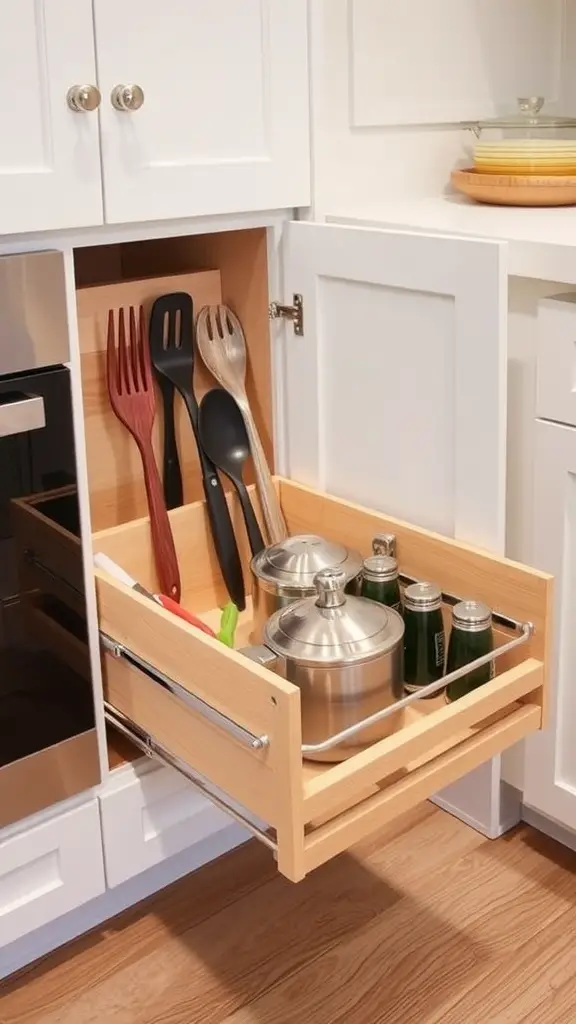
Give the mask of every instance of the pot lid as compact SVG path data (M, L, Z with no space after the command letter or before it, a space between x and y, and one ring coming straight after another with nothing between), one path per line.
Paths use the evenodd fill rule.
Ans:
M392 609L376 602L344 594L347 581L346 572L337 568L328 568L318 573L315 578L317 596L303 599L275 613L267 622L265 628L265 642L277 655L307 662L327 664L344 664L362 661L387 652L399 644L404 636L404 624L401 616Z
M345 571L347 582L360 571L362 564L360 555L337 543L330 542L319 536L310 534L290 537L260 552L252 561L252 568L256 576L271 583L275 583L290 587L314 589L314 579L317 573L326 568L336 567Z
M518 111L513 114L481 121L475 123L474 127L479 130L493 128L523 129L528 128L561 128L576 127L576 118L544 115L540 113L545 101L543 97L518 98Z

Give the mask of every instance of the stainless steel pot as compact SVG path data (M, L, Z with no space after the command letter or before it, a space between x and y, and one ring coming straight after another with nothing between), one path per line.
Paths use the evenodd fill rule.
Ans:
M316 597L303 599L274 614L264 628L264 647L247 653L270 667L301 689L302 732L304 745L318 744L390 705L403 696L403 652L404 622L397 612L378 603L346 594L347 575L342 569L325 569L315 576ZM399 725L399 716L393 714L382 721L363 730L351 739L327 751L306 754L307 759L319 761L340 761L393 732Z
M263 640L266 623L274 613L305 597L313 597L317 594L314 580L317 573L326 568L337 568L344 573L347 586L360 575L364 563L361 554L339 544L330 542L316 535L303 535L289 538L260 552L252 559L251 566L253 581L253 640L258 643Z

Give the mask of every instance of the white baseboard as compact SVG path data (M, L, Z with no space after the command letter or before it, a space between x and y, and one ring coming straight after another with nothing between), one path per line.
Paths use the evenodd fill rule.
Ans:
M522 809L522 820L533 827L571 850L576 851L576 832L568 827L545 815L528 806L524 805Z
M233 824L164 862L112 889L108 889L104 894L9 945L0 949L0 980L85 933L96 928L106 921L165 887L247 841L250 837L249 833L238 825Z

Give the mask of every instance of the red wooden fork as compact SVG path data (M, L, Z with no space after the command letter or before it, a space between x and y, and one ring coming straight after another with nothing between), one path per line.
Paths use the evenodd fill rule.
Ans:
M109 310L107 342L107 382L111 405L117 417L131 433L138 446L142 460L150 518L153 548L160 587L163 593L179 602L181 589L178 565L172 532L164 500L162 486L152 446L152 431L155 415L155 397L151 371L149 346L143 307L139 307L139 318L137 326L135 310L131 305L129 312L130 343L126 344L125 316L123 307L118 310L118 346L116 350L116 338L114 310Z

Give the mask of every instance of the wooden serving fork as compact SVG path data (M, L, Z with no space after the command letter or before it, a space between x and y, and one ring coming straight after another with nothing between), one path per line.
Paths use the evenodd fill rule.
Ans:
M179 602L181 590L178 564L171 527L164 500L162 485L152 446L152 430L155 417L155 398L147 333L143 307L140 305L137 325L135 309L131 306L129 310L129 324L130 342L127 346L124 308L118 310L118 344L117 348L114 310L109 310L107 341L107 383L111 405L117 417L132 435L139 449L142 460L151 525L152 542L160 588L163 593Z

